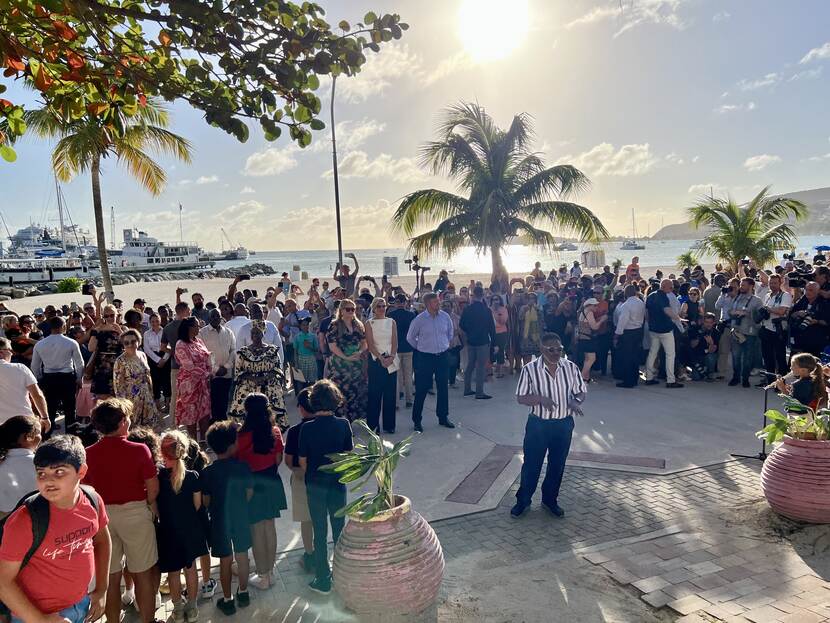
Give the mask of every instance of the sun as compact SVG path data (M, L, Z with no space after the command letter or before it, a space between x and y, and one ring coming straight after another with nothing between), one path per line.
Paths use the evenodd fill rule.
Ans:
M475 61L489 61L503 59L516 49L525 39L528 31L528 0L515 0L508 2L501 0L462 0L458 15L458 33L466 51Z

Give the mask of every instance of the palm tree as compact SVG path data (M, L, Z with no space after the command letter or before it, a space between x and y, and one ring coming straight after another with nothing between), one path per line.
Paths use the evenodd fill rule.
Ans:
M98 251L104 289L110 299L113 295L112 283L108 264L100 183L102 160L113 155L145 189L155 196L161 193L167 181L166 171L147 152L171 155L187 163L191 162L191 144L185 139L167 130L169 119L166 109L158 103L151 100L144 106L137 106L134 115L122 117L123 131L121 136L115 135L96 118L88 117L65 122L52 110L45 108L29 112L25 119L27 125L40 137L59 139L52 153L52 166L59 180L67 182L77 175L89 171L91 175L94 213Z
M699 264L698 258L692 250L690 250L681 254L677 258L677 267L680 271L686 268L693 268Z
M795 232L789 223L791 219L798 221L806 217L808 209L802 202L784 197L768 197L769 185L745 205L738 205L729 195L724 199L703 196L698 203L688 209L693 227L706 226L711 232L700 242L700 248L725 261L733 271L737 271L740 260L747 257L761 266L775 258L775 250L782 248L791 248L795 246Z
M520 235L541 249L553 251L554 235L538 226L549 224L564 234L577 235L584 240L596 241L609 235L604 226L588 208L563 200L589 186L588 177L571 165L560 165L546 168L538 155L528 149L533 133L530 116L523 113L515 116L506 131L497 127L491 117L478 104L460 103L447 109L445 117L438 127L438 139L423 146L421 150L421 164L434 174L445 174L455 182L462 195L435 189L420 190L406 195L393 216L393 228L410 237L409 245L412 252L423 254L441 249L449 258L464 246L473 246L478 252L489 251L492 261L492 279L507 283L507 273L502 262L502 248L510 237ZM423 233L415 233L431 224L435 228Z

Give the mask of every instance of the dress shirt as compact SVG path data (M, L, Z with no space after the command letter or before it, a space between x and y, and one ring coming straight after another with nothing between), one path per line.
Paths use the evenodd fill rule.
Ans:
M161 340L163 332L161 329L156 333L151 330L144 331L142 343L142 349L149 359L158 364L162 358L157 354L162 351L161 344Z
M78 342L61 334L52 334L36 343L33 350L31 368L37 379L42 379L44 374L61 373L74 373L79 382L83 377L84 365Z
M414 349L420 352L432 354L438 354L448 350L453 339L454 331L452 319L447 313L440 309L434 317L426 310L416 316L412 322L407 333L407 340Z
M522 367L516 391L516 396L523 396L532 394L550 398L555 405L552 410L539 405L531 407L531 413L543 419L563 419L569 415L568 403L577 396L586 393L587 387L579 367L573 362L567 359L560 358L553 376L546 366L543 356L538 356Z
M212 368L214 375L219 376L216 374L219 367L223 366L227 369L223 378L232 378L236 351L236 341L233 332L225 326L220 326L218 330L213 328L210 324L199 330L199 336L211 354Z
M9 513L13 511L18 501L26 494L37 489L36 471L33 463L34 451L26 448L13 448L8 450L4 459L0 464L0 513Z
M645 317L645 303L637 296L631 296L622 303L619 307L619 317L616 324L615 335L622 335L625 330L643 329Z
M245 316L235 316L225 323L224 326L233 332L235 340L238 344L239 341L241 328L250 323L250 319Z
M732 319L729 313L734 307L736 299L726 294L721 294L715 304L715 308L720 311L720 320L723 321L728 322Z
M276 325L273 322L265 321L265 330L263 334L263 343L275 346L278 348L281 367L284 363L284 350L282 338ZM236 344L236 349L238 350L246 346L250 346L252 342L250 334L251 333L252 321L239 329Z

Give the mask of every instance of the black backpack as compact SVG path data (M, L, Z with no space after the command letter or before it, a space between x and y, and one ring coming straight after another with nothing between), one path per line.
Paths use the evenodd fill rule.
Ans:
M0 540L2 540L3 532L6 522L13 512L25 505L31 518L32 528L32 544L21 562L20 571L26 566L44 540L48 529L50 518L50 510L48 501L35 491L25 495L16 505L13 511L0 521ZM95 510L99 511L99 496L91 486L81 484L80 488Z

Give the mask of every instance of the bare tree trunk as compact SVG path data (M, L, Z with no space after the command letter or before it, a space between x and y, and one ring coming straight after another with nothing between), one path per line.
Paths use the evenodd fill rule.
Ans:
M507 293L509 289L509 275L505 268L502 260L500 247L494 245L490 249L492 264L492 273L491 278L492 282L498 282L500 285L503 293Z
M108 302L112 302L114 295L112 282L108 262L108 258L106 242L100 186L100 157L95 155L91 168L92 191L98 253L104 290L106 294Z

